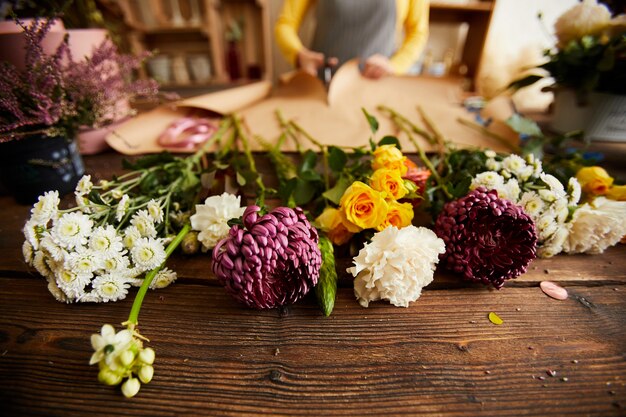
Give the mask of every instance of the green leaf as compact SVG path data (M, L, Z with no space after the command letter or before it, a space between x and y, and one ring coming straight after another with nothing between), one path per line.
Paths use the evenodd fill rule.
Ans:
M401 150L401 146L399 141L397 137L386 135L388 136L384 136L378 143L378 146L387 145L394 145L399 149Z
M518 113L515 113L507 119L506 124L517 133L523 134L535 137L539 137L543 136L541 129L535 121L529 119L522 116Z
M317 164L317 153L311 150L309 150L304 154L302 162L299 169L300 173L308 171L314 171Z
M513 89L517 90L531 85L545 77L538 75L529 75L527 76L522 78L514 81L510 83L507 87L507 89Z
M466 176L452 188L451 193L455 198L460 198L464 196L468 193L472 180L472 177L468 176Z
M315 171L311 170L306 170L308 171L301 172L299 176L300 179L310 182L321 181L321 178L320 174Z
M343 171L348 159L346 154L343 150L339 148L334 146L330 146L329 149L328 160L331 170L335 172L339 172Z
M91 202L102 205L107 206L107 205L102 199L99 193L95 190L91 190L88 195L88 198Z
M336 297L338 276L336 272L334 250L331 242L325 235L320 235L318 244L322 257L322 264L320 270L320 274L318 283L315 289L317 301L321 309L325 316L329 316L333 312Z
M376 118L372 116L367 112L365 108L362 108L362 112L363 112L369 124L372 134L376 134L378 130L379 126L379 124Z
M296 181L296 185L293 191L293 196L295 203L299 206L304 205L310 202L314 196L317 188L314 183L308 182L298 178Z
M323 193L322 196L331 202L338 205L345 191L351 184L350 179L344 176L341 176L334 186L328 190Z
M236 173L236 180L238 185L243 187L244 186L245 186L247 182L245 177L238 171Z

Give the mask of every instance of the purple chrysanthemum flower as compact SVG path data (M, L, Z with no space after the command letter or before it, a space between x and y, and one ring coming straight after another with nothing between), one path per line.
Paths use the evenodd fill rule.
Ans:
M300 208L292 209L285 207L276 208L267 214L259 216L259 206L249 206L243 214L243 226L235 225L229 230L229 236L220 241L213 250L213 272L233 297L250 307L261 309L279 306L296 302L317 284L321 262L321 254L317 245L318 237L316 229L312 227Z
M528 265L536 256L537 236L534 223L522 208L506 200L498 198L496 190L487 191L485 187L479 187L462 198L446 204L435 222L435 233L445 241L446 252L442 257L446 268L457 273L462 273L465 279L492 285L499 289L507 279L515 278L526 271Z

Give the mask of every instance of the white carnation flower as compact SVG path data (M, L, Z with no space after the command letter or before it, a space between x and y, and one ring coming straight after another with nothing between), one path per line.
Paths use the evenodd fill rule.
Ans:
M51 231L52 236L58 244L68 249L86 245L88 236L91 232L93 223L91 219L83 213L77 212L69 212L60 217L53 227Z
M598 197L590 204L585 204L575 211L572 219L567 225L569 229L569 236L563 246L565 252L570 253L587 253L596 254L603 253L605 249L618 243L623 236L626 235L626 202L609 200L603 197Z
M124 247L121 236L119 236L115 228L111 225L96 228L89 239L89 248L94 251L100 253L104 257L114 256L116 254L123 251Z
M58 212L58 206L60 202L58 191L47 191L43 196L38 196L38 202L34 204L33 208L31 210L31 220L37 224L44 225L51 219L55 218Z
M147 205L147 209L148 213L155 223L161 223L163 220L163 212L160 205L159 204L156 200L153 199L149 201Z
M155 239L149 238L141 238L135 242L135 244L131 251L132 260L135 265L144 271L151 270L161 265L166 260L166 254L164 249L160 242Z
M93 279L92 286L94 290L101 298L102 302L115 301L120 300L125 298L128 292L129 285L124 278L115 274L105 274Z
M394 226L390 226L382 231L375 234L370 243L366 245L353 260L355 266L346 270L355 277L354 284L355 295L362 306L367 307L371 301L382 299L389 300L392 305L407 307L409 303L418 299L421 294L421 289L433 281L433 274L440 255L445 252L445 244L432 230L422 227L409 226L399 230Z
M139 232L142 237L156 238L157 234L153 218L150 215L147 210L140 210L135 213L131 219L131 225L135 227Z
M197 239L202 243L204 250L212 249L219 241L228 235L230 228L227 224L228 220L241 217L246 207L240 207L240 197L228 193L224 193L220 196L212 196L206 199L204 205L196 205L196 213L190 217L192 229L200 232Z
M166 267L158 272L151 283L149 287L151 289L161 289L167 287L177 279L177 275L176 272L171 270Z
M123 219L129 206L130 198L127 194L124 194L118 203L116 210L116 220L119 222Z
M504 184L504 179L501 175L496 172L492 171L487 171L477 175L473 180L470 187L473 190L479 187L483 186L489 190L501 188Z

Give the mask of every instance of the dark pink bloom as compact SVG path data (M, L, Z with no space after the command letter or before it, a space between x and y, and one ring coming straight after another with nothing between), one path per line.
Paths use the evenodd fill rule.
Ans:
M250 307L260 309L271 308L293 303L305 295L317 284L321 262L321 254L317 244L318 236L316 229L312 227L301 209L277 208L267 214L259 216L259 206L249 206L243 214L243 226L235 225L230 229L229 236L218 243L213 251L213 271L219 280L234 298Z
M435 232L446 243L446 252L443 256L443 265L448 269L463 275L465 279L492 285L499 289L507 279L515 278L526 271L528 265L536 256L537 237L534 222L521 208L507 200L499 199L496 190L487 191L484 187L479 187L461 199L447 203L435 222Z

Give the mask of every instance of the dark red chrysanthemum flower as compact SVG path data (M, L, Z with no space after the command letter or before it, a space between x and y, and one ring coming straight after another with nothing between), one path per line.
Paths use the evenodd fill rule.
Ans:
M317 284L321 262L321 254L317 244L318 236L316 229L312 227L300 208L292 209L285 207L276 208L267 214L259 216L260 207L250 205L243 214L243 226L235 225L230 229L229 236L218 243L213 251L213 271L219 280L233 297L250 307L261 309L270 308L296 302Z
M500 288L507 279L515 278L526 271L528 265L536 256L537 236L534 223L530 217L519 207L507 200L499 199L496 190L487 191L485 187L479 187L461 199L447 203L435 222L435 232L446 243L446 252L442 257L444 266L448 269L461 274L467 279Z

